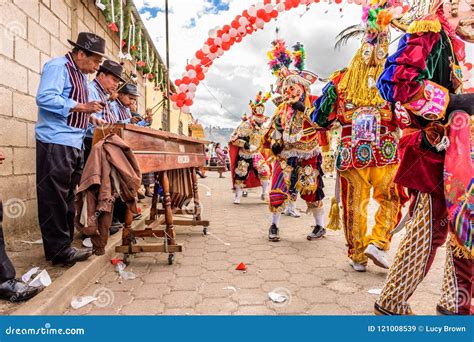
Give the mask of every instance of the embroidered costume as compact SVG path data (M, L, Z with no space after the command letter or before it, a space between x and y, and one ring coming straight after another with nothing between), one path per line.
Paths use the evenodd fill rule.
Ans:
M280 241L278 225L281 213L287 204L295 200L298 193L307 204L309 212L312 212L315 218L315 225L312 232L308 236L309 240L320 238L324 235L322 201L324 197L323 186L323 173L321 168L322 160L320 149L320 135L319 128L311 119L312 103L314 98L310 93L309 86L317 80L317 76L307 71L290 70L283 66L279 72L278 87L277 92L282 95L281 102L271 120L271 125L264 138L265 146L271 149L276 159L273 166L272 179L270 195L270 209L273 214L272 223L269 232L269 241Z
M250 105L252 112L250 118L243 120L233 133L230 140L230 154L232 175L235 189L235 195L234 204L240 204L243 188L252 188L262 186L261 200L265 200L268 188L270 175L270 168L265 158L261 152L262 139L266 129L264 125L268 119L265 115L265 103L270 97L269 93L264 96L260 91L255 101L250 101Z
M376 314L406 315L412 313L408 300L429 271L438 248L448 239L444 279L442 294L437 306L438 313L472 315L471 301L473 290L473 259L472 240L474 223L472 213L473 184L471 119L473 102L472 94L462 94L462 77L458 62L464 58L464 45L455 35L444 15L444 10L427 1L417 1L415 20L409 24L396 52L389 58L377 85L383 98L395 104L398 122L405 130L400 142L400 150L402 158L395 182L408 188L411 196L410 217L406 225L406 236L401 243L381 294L375 305ZM426 13L420 13L426 7ZM415 12L408 12L413 17Z
M399 130L390 104L381 98L375 85L378 77L382 71L388 51L389 37L388 30L380 27L374 27L366 22L362 26L346 29L338 36L341 42L346 40L346 35L363 34L364 40L348 68L334 74L323 90L323 95L314 102L315 109L311 118L321 127L330 128L336 125L342 126L339 145L337 151L335 164L338 171L339 194L343 210L343 226L348 248L350 263L356 271L365 271L369 257L377 265L388 270L389 266L385 252L389 249L393 230L401 218L401 210L404 199L403 189L392 182L399 164L398 146ZM380 206L375 216L375 223L370 235L367 235L367 212L372 190L374 199ZM339 215L336 210L332 215Z

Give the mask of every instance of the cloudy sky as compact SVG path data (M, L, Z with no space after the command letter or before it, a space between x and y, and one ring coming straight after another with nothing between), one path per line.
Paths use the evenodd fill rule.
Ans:
M301 6L288 12L281 13L277 20L266 24L264 29L244 38L240 44L236 44L212 65L207 74L204 83L198 86L195 102L192 108L193 115L206 125L218 125L222 127L236 127L243 113L248 111L248 103L259 90L268 91L275 80L267 65L267 53L271 48L271 43L276 37L276 28L279 27L279 37L285 40L289 48L297 42L303 43L306 51L306 69L314 72L322 77L327 77L334 71L347 65L359 45L357 41L352 42L344 49L338 52L333 49L335 37L343 28L360 22L361 8L355 5L330 5L326 3L313 4L307 11L305 7ZM172 79L180 78L188 61L193 58L196 51L201 48L207 38L210 29L228 24L252 4L256 4L257 0L170 0L170 66ZM165 33L164 0L134 0L163 59L165 58ZM319 81L313 88L314 93L318 94L323 85ZM271 115L274 109L274 105L268 105L267 115Z

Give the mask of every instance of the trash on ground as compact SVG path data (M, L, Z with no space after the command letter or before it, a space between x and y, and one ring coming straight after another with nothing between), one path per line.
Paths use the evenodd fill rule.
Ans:
M379 295L381 294L381 289L374 288L376 289L372 289L368 290L369 295L370 294Z
M97 300L98 300L98 298L91 296L86 296L82 297L76 297L71 300L71 307L76 310L85 306Z
M92 248L93 246L92 242L90 237L87 238L82 241L82 245L87 248Z
M274 292L269 292L268 295L271 300L276 303L282 303L288 300L288 297L282 294L281 294Z
M46 287L50 285L51 285L52 281L50 276L48 272L46 270L42 270L28 285L29 285L33 287Z
M112 258L111 261L112 265L116 266L117 265L121 262L123 262L123 259L117 258Z
M136 278L136 275L132 272L125 271L126 266L127 267L123 262L119 262L116 266L116 270L119 274L120 278L126 280L132 280Z
M246 267L245 263L241 262L236 268L236 270L243 271L245 271L247 269L247 265Z
M42 239L37 239L39 240L31 241L24 240L20 241L20 242L31 245L36 245L43 244L43 243Z
M231 286L226 286L228 287L224 287L223 290L231 290L235 292L237 292L237 289L235 287Z
M210 191L207 191L206 194L207 197L211 197L212 195Z
M21 278L24 283L28 283L32 276L38 272L39 271L39 267L34 267L29 270L29 271L24 274L23 274Z

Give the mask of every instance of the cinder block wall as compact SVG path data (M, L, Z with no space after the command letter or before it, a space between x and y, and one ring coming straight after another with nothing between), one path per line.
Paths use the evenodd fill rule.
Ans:
M25 235L38 230L35 178L35 134L34 129L37 118L37 108L35 102L35 97L39 82L41 70L44 63L55 57L63 55L70 49L67 39L75 40L78 32L85 31L93 32L105 38L107 42L107 55L117 61L119 36L107 28L106 21L100 10L96 8L94 0L0 0L0 149L6 154L6 161L0 167L0 193L4 206L4 226L5 234ZM141 96L139 107L142 112L145 108L145 96ZM142 94L146 94L140 77L139 86ZM129 70L133 70L132 63L126 62L125 66Z

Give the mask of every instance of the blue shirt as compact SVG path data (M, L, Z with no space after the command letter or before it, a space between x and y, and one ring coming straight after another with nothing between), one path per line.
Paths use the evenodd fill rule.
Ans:
M97 84L93 81L89 83L89 101L91 101L106 102L107 107L111 105L107 103L107 100L108 99L110 95L105 93L105 90L99 86L101 88L98 88ZM94 127L91 123L89 126L87 130L86 136L91 138L93 137ZM101 111L93 114L98 118L101 119L108 121L107 118L104 118L104 112L105 108ZM112 114L116 114L113 111Z
M117 120L117 122L126 124L130 124L132 116L131 111L130 109L121 103L119 99L118 99L111 103L111 108L114 113L115 113ZM128 119L120 120L121 116L121 110L126 112L126 115L128 115ZM148 124L145 120L143 120L139 122L136 125L144 127Z
M70 91L72 86L66 66L67 60L65 56L53 59L44 65L39 87L36 98L36 102L39 108L38 113L38 120L36 124L36 139L44 143L49 143L70 146L75 148L82 149L86 129L72 127L67 124L67 118L71 114L70 110L76 106L77 102L69 98ZM87 89L87 77L83 73L83 83Z

